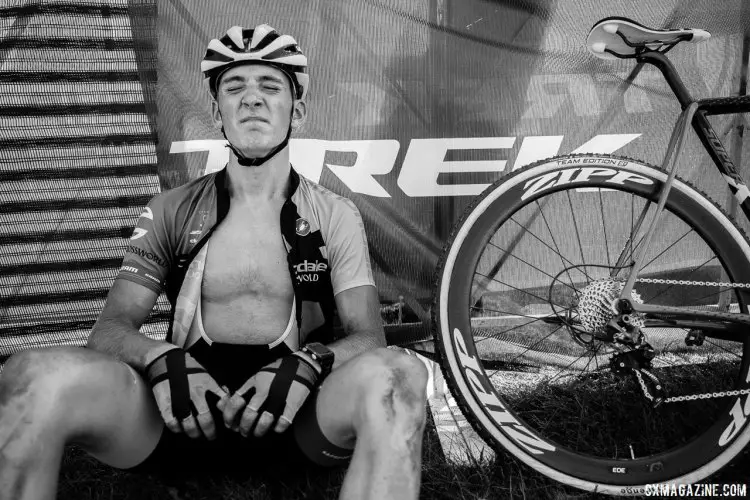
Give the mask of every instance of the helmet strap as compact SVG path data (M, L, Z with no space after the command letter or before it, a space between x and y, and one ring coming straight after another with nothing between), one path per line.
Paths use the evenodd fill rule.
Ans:
M249 167L254 166L258 166L263 164L273 157L288 144L292 132L291 119L290 115L290 124L285 138L266 155L262 157L250 158L246 156L233 146L226 136L223 126L221 129L222 133L227 141L227 145L234 153L237 158L239 165Z

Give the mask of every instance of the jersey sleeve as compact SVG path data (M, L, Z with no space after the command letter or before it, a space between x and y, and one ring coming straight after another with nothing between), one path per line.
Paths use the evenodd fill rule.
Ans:
M364 225L359 211L350 200L342 198L336 209L332 214L330 222L330 231L326 245L328 250L331 269L331 281L334 295L351 288L364 285L371 285L375 287Z
M124 258L116 279L123 279L144 285L157 293L161 292L166 282L167 275L171 262L170 241L168 231L168 224L165 217L164 200L163 195L156 195L144 209L140 216L127 245Z

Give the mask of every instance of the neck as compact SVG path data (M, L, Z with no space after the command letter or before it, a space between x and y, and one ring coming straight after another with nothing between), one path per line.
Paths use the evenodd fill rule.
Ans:
M289 150L288 145L262 165L249 167L240 165L234 153L230 151L230 159L226 168L229 185L230 198L235 200L256 202L261 201L282 200L286 199L291 166L289 162Z

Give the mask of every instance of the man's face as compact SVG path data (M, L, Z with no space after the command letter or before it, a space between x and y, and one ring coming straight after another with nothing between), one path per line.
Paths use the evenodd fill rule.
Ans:
M265 155L285 138L289 127L293 108L295 108L295 118L299 117L299 102L295 103L292 97L291 82L281 70L267 65L255 64L246 64L231 68L221 76L217 86L216 98L213 109L214 120L217 126L223 126L226 137L234 147L249 157L257 157ZM294 120L292 125L296 127L298 120Z

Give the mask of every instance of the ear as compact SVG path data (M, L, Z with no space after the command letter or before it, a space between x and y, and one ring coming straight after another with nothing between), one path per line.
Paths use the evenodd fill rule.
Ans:
M293 104L292 117L291 122L291 126L293 130L298 130L303 126L306 121L307 115L307 110L305 101L301 100L295 100Z
M222 121L221 114L219 108L218 102L216 99L212 99L212 111L211 109L212 116L212 120L215 128L219 129L223 126Z

